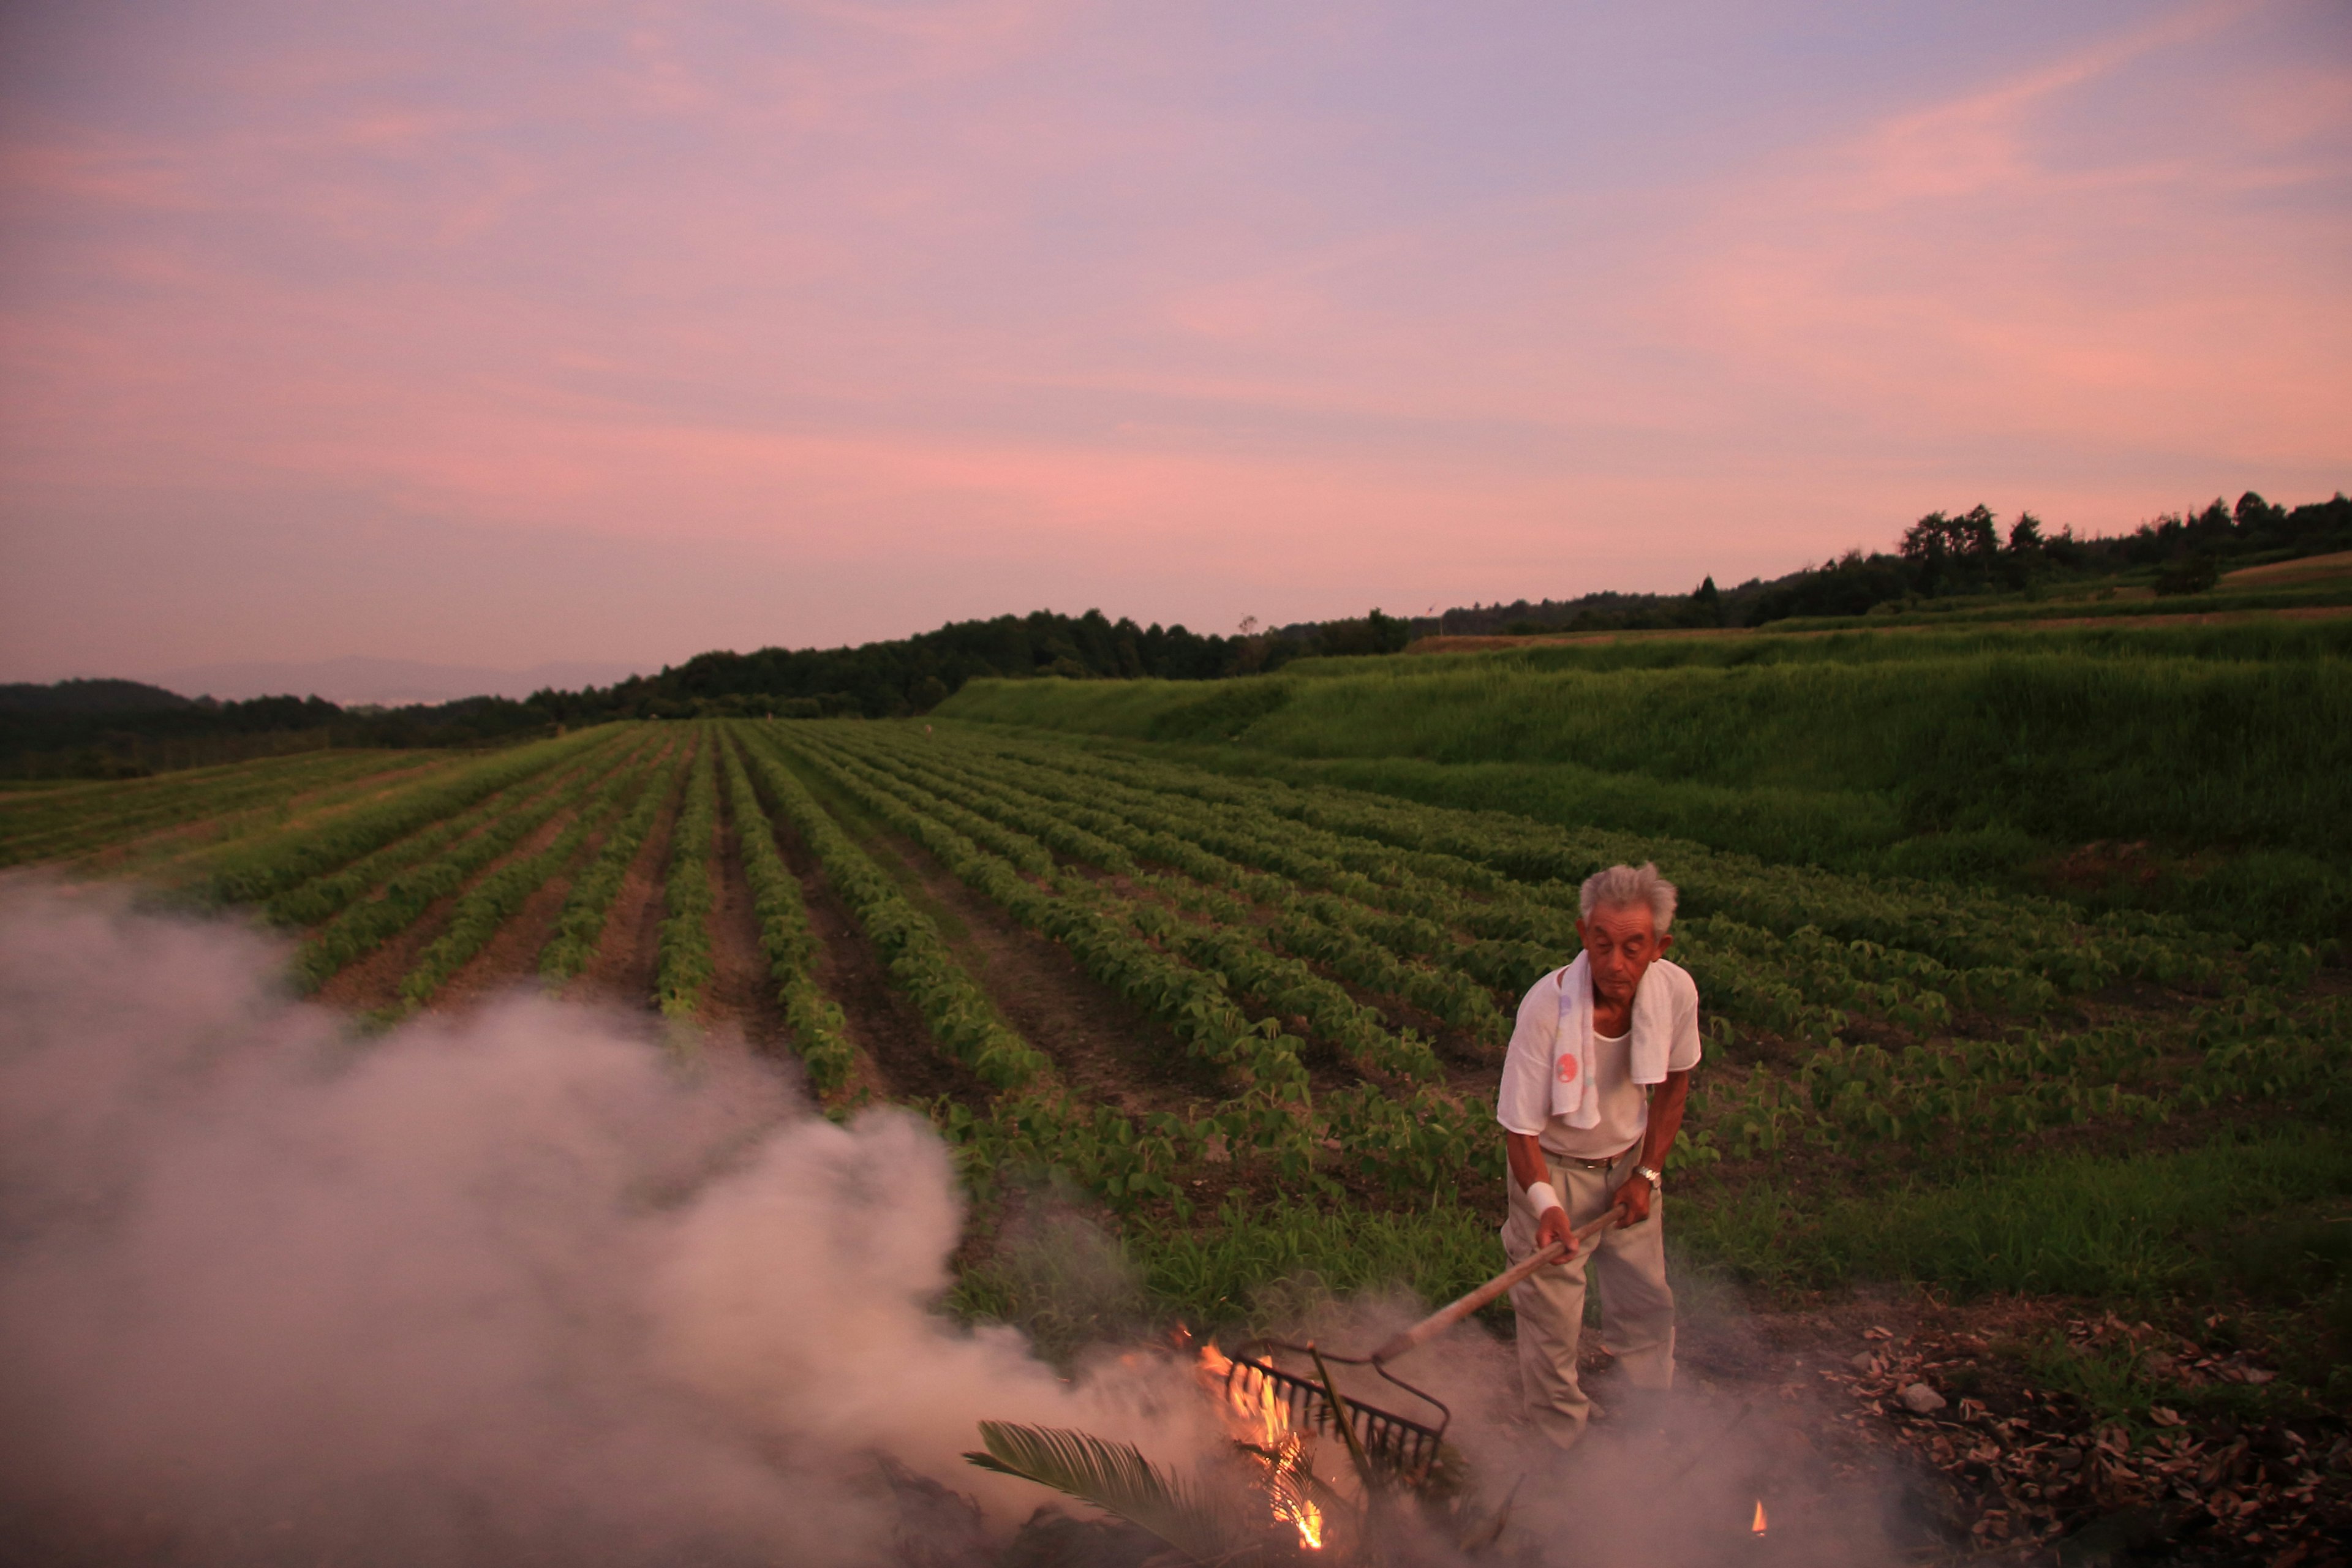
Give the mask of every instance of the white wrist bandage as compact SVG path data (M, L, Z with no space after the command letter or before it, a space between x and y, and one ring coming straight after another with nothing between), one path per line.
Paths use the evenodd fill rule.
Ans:
M1563 1206L1552 1186L1548 1182L1538 1182L1525 1188L1531 1209L1539 1217L1551 1208Z

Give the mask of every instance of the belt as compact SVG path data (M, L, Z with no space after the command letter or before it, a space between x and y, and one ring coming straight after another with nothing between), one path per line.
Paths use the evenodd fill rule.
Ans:
M1606 1170L1634 1152L1640 1146L1638 1142L1613 1155L1601 1158L1587 1158L1576 1156L1550 1154L1547 1152L1548 1157L1587 1170Z

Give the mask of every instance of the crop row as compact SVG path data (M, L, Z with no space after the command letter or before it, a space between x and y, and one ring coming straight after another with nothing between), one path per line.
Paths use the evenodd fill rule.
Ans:
M1163 840L1197 843L1236 863L1331 891L1390 919L1354 918L1363 935L1402 954L1421 954L1494 988L1504 1004L1575 946L1573 888L1514 884L1482 866L1430 851L1400 852L1382 841L1356 839L1269 812L1235 812L1202 799L1013 762L991 764L958 751L955 773L1034 793L1097 827L1108 815L1163 831ZM1717 1013L1794 1037L1827 1041L1843 1026L1843 1008L1864 1011L1920 1030L1949 1025L1956 998L1960 1004L2039 1012L2057 1000L2058 989L2042 975L2004 964L1957 970L1932 956L1864 938L1841 940L1812 925L1778 933L1748 921L1687 913L1677 929L1677 958L1695 971ZM1323 913L1345 924L1344 905L1325 905ZM1262 886L1243 886L1248 896L1268 899Z
M630 802L649 793L653 773L646 747L636 747L621 765L606 774L569 826L541 850L512 860L486 876L458 900L443 929L418 956L401 983L398 1013L413 1012L431 999L541 888L570 867L591 837L610 826Z
M512 806L425 864L406 869L385 883L376 898L354 904L308 937L296 950L291 976L299 990L313 991L345 967L410 928L435 901L459 891L476 873L580 800L599 775L586 768L575 770L568 781Z
M761 745L751 754L754 772L775 809L793 826L884 960L890 976L914 1001L938 1041L984 1082L999 1089L1023 1087L1052 1077L1052 1062L999 1020L992 1005L950 952L933 923L908 901L882 869L844 833L779 758Z
M2250 991L2202 1007L2164 1030L2125 1020L2068 1032L2019 1031L2004 1040L1962 1039L1890 1051L1874 1043L1838 1044L1814 1054L1791 1072L1759 1067L1735 1079L1703 1079L1694 1096L1694 1118L1719 1131L1724 1152L1749 1156L1804 1146L1837 1152L1876 1141L1921 1146L2016 1137L2096 1121L2153 1122L2228 1103L2294 1101L2305 1112L2330 1115L2352 1101L2352 1011L2340 997L2310 1007L2283 1007L2272 993Z
M1013 801L971 793L966 796L1011 830L995 835L999 841L1034 835L1025 858L1034 866L1049 840L1163 896L1203 921L1187 920L1159 902L1115 898L1100 889L1087 889L1087 900L1102 912L1112 912L1200 969L1220 974L1239 993L1255 996L1273 1014L1303 1017L1313 1031L1350 1057L1361 1069L1388 1079L1435 1080L1442 1073L1427 1042L1410 1031L1391 1031L1382 1017L1297 959L1273 951L1270 930L1259 928L1242 901L1194 883L1150 872L1115 843L1096 837L1053 811L1027 811ZM893 795L915 813L941 816L951 805L934 792L828 749L819 753L856 788Z
M1250 1019L1230 994L1223 976L1173 959L1137 934L1128 901L1074 873L1057 871L1045 888L1029 880L1012 858L989 851L942 819L946 813L919 811L796 736L793 754L824 773L880 819L918 841L961 880L1004 908L1024 924L1065 944L1092 977L1131 1000L1172 1029L1192 1054L1222 1068L1239 1089L1255 1089L1278 1099L1304 1100L1307 1079L1295 1039L1281 1033L1276 1018ZM1034 843L1021 848L1025 859L1034 865L1039 852Z
M199 899L212 903L262 902L307 880L342 867L384 845L436 823L499 791L587 752L614 744L620 737L609 726L502 752L370 805L361 805L312 826L288 829L201 858L194 889Z
M1079 858L1126 865L1126 848L1198 880L1224 887L1282 916L1268 930L1269 940L1297 955L1328 963L1342 978L1412 1001L1452 1023L1475 1029L1489 1054L1498 1053L1519 994L1577 945L1572 916L1549 906L1517 899L1507 886L1484 900L1407 869L1387 867L1391 880L1379 881L1337 858L1319 830L1237 826L1216 812L1159 797L1130 798L1117 789L1087 791L1041 773L994 773L983 765L946 771L901 753L889 759L903 774L937 786L955 787L983 810L1024 823L1066 818L1055 846ZM1715 1007L1785 1032L1829 1035L1842 1019L1772 978L1708 973L1705 956L1694 961ZM1246 910L1205 892L1188 893L1174 880L1139 871L1172 896L1229 921L1247 918Z
M238 814L277 806L293 795L320 791L321 804L338 786L377 787L381 774L434 765L437 758L392 760L381 752L324 752L172 774L134 783L65 788L0 801L0 865L66 858L188 823L215 824Z
M607 836L586 868L574 879L551 935L539 954L538 970L544 982L556 986L585 971L596 956L612 906L651 829L674 794L688 763L691 742L672 748L666 762L656 761L656 778L639 796L626 817Z
M284 930L301 930L326 922L406 868L432 858L514 807L516 804L567 782L580 770L596 766L597 753L589 753L526 777L479 800L467 809L419 828L331 871L283 889L262 905L261 914L269 924Z
M675 823L664 889L665 916L658 927L655 1001L665 1017L693 1017L717 972L709 923L714 901L709 866L715 843L717 805L715 753L719 743L713 727L699 726L681 808Z
M1223 973L1181 963L1140 937L1138 920L1167 919L1165 910L1120 897L1077 871L1058 869L1034 882L1020 868L1051 864L1040 842L933 796L924 804L845 763L805 728L794 728L793 751L887 825L914 839L961 879L1035 930L1063 942L1090 974L1170 1025L1193 1053L1225 1066L1242 1092L1196 1121L1160 1114L1127 1128L1109 1108L1045 1105L1009 1096L982 1114L946 1107L942 1129L967 1147L968 1171L980 1184L1003 1161L1054 1163L1116 1203L1157 1190L1170 1151L1191 1169L1219 1161L1265 1163L1295 1190L1332 1182L1318 1168L1328 1151L1351 1170L1396 1192L1424 1195L1464 1176L1492 1176L1498 1158L1489 1111L1430 1083L1367 1083L1318 1097L1310 1093L1297 1047L1272 1016L1252 1023L1230 997ZM993 853L957 826L968 826L1007 853Z
M760 941L795 1051L805 1065L812 1086L821 1094L835 1093L848 1085L855 1062L843 1011L818 988L812 974L819 942L809 922L798 879L785 863L737 744L725 749L727 784L739 849L760 930Z
M2022 970L2072 993L2091 990L2126 976L2180 985L2215 985L2224 977L2226 941L2168 917L2126 912L2088 919L2058 900L1993 894L1903 878L1866 878L1766 863L1695 844L1594 829L1567 830L1505 814L1431 806L1358 792L1236 778L1162 762L1136 760L1019 740L957 732L950 743L1048 768L1077 788L1103 780L1155 795L1186 796L1254 820L1280 817L1383 847L1475 867L1465 886L1504 879L1538 901L1570 911L1578 881L1597 868L1623 860L1668 859L1692 914L1725 914L1769 931L1792 931L1810 926L1837 939L1918 952L1955 970ZM2259 948L2251 955L2261 972L2291 981L2306 975L2313 959L2306 951Z
M1983 1005L1999 998L2034 1011L2050 1008L2058 988L2040 973L1991 967L1959 973L1923 955L1862 941L1841 942L1814 927L1780 935L1726 918L1699 916L1684 925L1712 1008L1730 990L1750 1016L1778 1008L1785 1033L1813 1038L1825 1047L1794 1076L1761 1070L1702 1079L1686 1159L1702 1162L1716 1152L1713 1129L1722 1132L1726 1152L1759 1152L1780 1146L1794 1127L1801 1142L1840 1149L1858 1139L1918 1142L1947 1136L2007 1135L2096 1120L2150 1119L2221 1094L2275 1096L2327 1083L2346 1055L2313 1032L2284 1046L2277 1034L2250 1035L2228 1052L2237 1066L2224 1080L2194 1071L2175 1084L2163 1079L2164 1032L2128 1023L2074 1033L2025 1031L2021 1039L1947 1041L1897 1051L1838 1038L1843 1014L1811 998L1825 996L1923 1032L1951 1027L1952 1003L1943 992L1919 984L1934 979ZM1249 848L1250 829L1207 812L1153 816L1151 802L1127 805L1157 826L1121 832L1118 786L1059 780L1059 802L1045 806L1044 790L1026 797L1027 815L1004 809L1027 785L1056 780L1021 778L955 750L951 764L938 754L945 749L905 733L863 728L822 731L824 745L869 762L903 784L939 792L933 813L994 835L999 847L1013 847L1008 822L1036 826L1031 866L1045 842L1076 859L1139 875L1125 865L1123 850L1217 877L1255 895L1254 902L1280 908L1286 900L1263 872L1255 883L1183 853L1180 830L1219 838L1226 847ZM1351 1160L1383 1142L1420 1155L1433 1175L1457 1159L1476 1163L1492 1131L1448 1115L1449 1102L1411 1110L1378 1095L1360 1104L1326 1094L1316 1110L1326 1131ZM1496 939L1466 940L1435 922L1391 912L1383 934L1402 947L1441 953L1448 944L1465 966L1500 952L1526 963ZM1391 889L1465 921L1483 918L1415 886L1412 871L1391 870L1394 880L1349 891L1381 898ZM1569 942L1573 923L1541 904L1498 912ZM1288 871L1335 880L1333 862L1302 858L1294 845L1280 861ZM2233 987L2239 1007L2275 993ZM1506 885L1487 908L1487 930L1497 929L1496 904L1508 905Z
M1431 923L1315 890L1223 855L1160 826L1090 806L1071 795L1050 800L981 771L943 771L916 754L868 750L861 756L896 778L969 806L1073 856L1150 888L1182 908L1234 927L1262 924L1266 943L1298 959L1321 963L1345 982L1398 997L1485 1041L1498 1042L1510 1027L1489 989L1476 979L1421 961L1455 946L1452 934ZM1150 869L1154 865L1171 867L1183 875L1171 878ZM1250 903L1268 912L1262 922ZM1407 1047L1402 1060L1419 1055Z
M1284 1109L1260 1101L1255 1109L1229 1108L1223 1117L1196 1121L1164 1112L1135 1119L1110 1105L1084 1101L1053 1079L1044 1058L1027 1082L1008 1085L982 1110L946 1098L931 1108L936 1125L958 1152L960 1166L974 1194L986 1198L1014 1173L1053 1167L1120 1209L1157 1197L1188 1212L1190 1201L1172 1181L1172 1172L1198 1166L1216 1139L1251 1139L1253 1121L1275 1122L1286 1135L1252 1142L1286 1152L1284 1170L1303 1177L1312 1171L1311 1142L1302 1123ZM896 890L874 885L881 873L845 837L763 737L745 749L752 769L864 924L864 910L877 906L882 929L889 929L910 912L888 909ZM764 835L756 793L750 793L738 819L761 825L744 834L749 847ZM803 938L792 931L778 945L798 958ZM747 870L768 861L755 847L747 850ZM791 874L778 860L771 872L789 881ZM845 1047L840 1059L845 1079L848 1058Z

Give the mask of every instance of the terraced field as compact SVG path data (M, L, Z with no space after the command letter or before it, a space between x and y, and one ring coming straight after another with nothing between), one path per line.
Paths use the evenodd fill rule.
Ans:
M1684 892L1674 952L1700 982L1709 1044L1674 1173L1680 1266L1800 1294L1869 1280L1932 1289L1950 1300L2060 1302L2008 1350L2014 1377L2072 1392L2090 1418L2147 1422L2150 1410L2316 1411L2352 1396L2331 1327L2346 1299L2332 1257L2352 1168L2341 1133L2352 1077L2352 1003L2310 948L2243 942L2166 914L2113 913L1943 882L1778 865L1694 843L1209 771L1129 747L979 723L719 721L614 725L484 757L333 753L137 783L0 797L0 859L147 879L194 905L242 908L290 937L289 983L377 1023L529 984L658 1011L680 1051L747 1048L793 1062L832 1115L894 1100L926 1114L956 1149L977 1209L958 1298L967 1310L1021 1317L1040 1306L991 1243L1008 1202L1058 1180L1110 1211L1157 1310L1210 1321L1247 1317L1304 1270L1339 1289L1397 1279L1438 1298L1490 1272L1501 1173L1492 1088L1519 992L1574 952L1575 885L1600 866L1654 858ZM2066 1361L2065 1312L2116 1300L2210 1315L2282 1376L2261 1383L2154 1370L2132 1350Z

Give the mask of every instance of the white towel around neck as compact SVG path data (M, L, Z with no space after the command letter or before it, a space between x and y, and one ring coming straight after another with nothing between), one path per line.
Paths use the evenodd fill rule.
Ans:
M1600 1097L1594 1085L1593 1062L1592 992L1588 954L1580 953L1560 975L1559 1011L1551 1088L1551 1111L1575 1128L1589 1129L1598 1124ZM1665 1079L1674 1027L1672 999L1668 987L1643 985L1636 991L1630 1024L1630 1077L1637 1084L1658 1084Z

